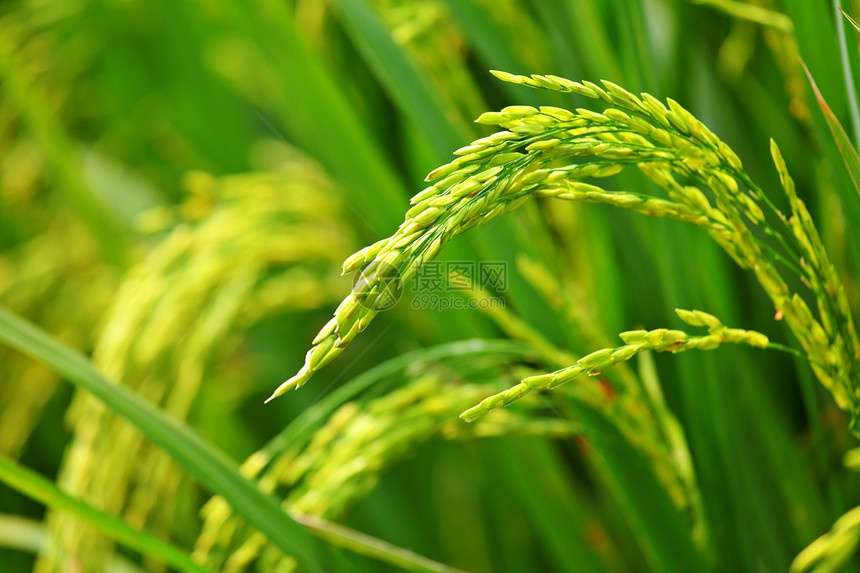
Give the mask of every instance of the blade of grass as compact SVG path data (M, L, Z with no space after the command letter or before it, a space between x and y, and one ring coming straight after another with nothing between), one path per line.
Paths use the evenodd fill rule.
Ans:
M855 29L859 34L860 32L860 25L837 4L838 8L841 13Z
M710 570L693 544L690 533L661 485L657 482L648 463L643 459L641 454L628 443L613 424L601 413L579 400L573 399L572 404L583 429L583 436L593 446L595 453L593 460L608 483L610 490L614 492L636 536L642 551L648 560L650 570L668 572L706 571Z
M614 6L618 21L622 61L626 71L627 85L633 88L655 93L659 93L653 57L643 10L643 3L637 0L614 0Z
M577 498L561 460L551 446L543 440L528 438L514 439L508 438L504 444L491 443L489 447L500 446L496 458L505 483L510 484L509 488L521 503L525 514L540 536L548 558L552 558L555 566L561 570L598 573L607 570L588 542L587 520L570 520L571 515L586 516L589 508L583 506L583 500Z
M384 156L379 142L372 133L370 125L344 91L341 78L298 31L287 7L276 1L252 4L239 3L226 5L218 25L252 40L259 54L265 54L266 65L272 70L276 88L273 99L266 102L267 111L277 114L276 131L283 129L285 140L307 152L344 185L344 199L358 212L368 225L369 236L376 238L387 229L397 225L402 217L401 208L406 200L407 192L389 160ZM249 85L241 85L242 89L254 89Z
M490 69L513 70L519 69L520 59L512 48L510 44L505 41L505 35L501 28L491 16L472 0L444 0L443 2L468 35L476 50L481 56Z
M411 137L433 151L429 163L434 166L449 161L452 151L466 144L475 133L472 125L466 126L456 125L450 121L444 103L436 94L418 67L402 47L393 40L389 31L368 4L363 0L335 0L339 16L348 35L388 97L392 100L405 117L415 126L415 132ZM449 254L456 259L469 260L476 258L499 258L498 253L491 255L484 249L474 249L468 245L457 245ZM482 336L487 331L478 331Z
M117 413L131 422L155 443L161 447L203 484L226 499L232 507L286 553L300 560L303 566L312 571L325 571L318 556L318 546L297 521L283 512L273 498L264 494L251 482L243 478L224 456L189 429L121 387L108 381L83 356L53 340L33 326L0 307L0 340L33 357L42 360L80 387L89 391ZM337 545L411 570L450 572L454 570L378 539L332 524L304 516L301 521L319 536ZM5 480L7 469L0 457L0 480Z
M515 42L504 26L497 21L493 14L474 0L442 0L463 31L464 36L469 40L470 46L483 64L483 69L512 71L533 69L535 65L527 63L528 58L514 48ZM504 83L496 87L509 97L516 97L517 103L529 105L545 105L562 101L551 94L538 94L531 90L524 90L513 84ZM544 66L551 66L550 62L544 62Z
M252 483L241 476L235 466L226 456L188 428L101 374L83 355L56 341L35 326L0 307L0 340L23 353L45 363L78 387L90 392L112 410L129 421L154 443L163 449L206 488L223 496L233 508L285 553L296 558L303 567L313 571L324 571L320 546L306 530L283 512L274 498L264 494Z
M693 3L699 4L711 7L721 11L735 18L750 21L761 25L770 27L783 32L790 33L793 31L793 23L786 15L776 11L767 9L753 4L731 0L692 0Z
M840 67L839 48L834 29L829 2L810 2L806 0L786 0L782 5L783 12L790 18L794 25L794 31L802 59L817 78L822 93L827 95L831 107L838 117L847 111Z
M347 33L373 71L376 77L400 108L420 129L441 159L445 158L455 149L465 144L471 134L447 121L444 106L433 91L425 78L399 45L395 43L387 29L370 7L362 0L334 0Z
M850 62L844 28L844 23L840 15L845 13L841 8L838 0L833 0L833 6L843 74L845 81L846 92L849 108L852 126L854 133L854 141L856 145L860 146L860 108L858 108L856 89Z
M378 114L360 111L359 105L347 96L343 86L348 84L349 70L337 69L314 50L312 42L298 30L289 10L276 1L257 5L235 4L226 9L223 20L229 29L235 28L254 42L271 63L272 72L277 81L276 97L266 103L268 110L278 115L278 121L269 127L321 163L327 173L336 177L338 184L332 187L358 215L366 236L376 240L401 222L403 207L414 188L404 184L375 132L379 119ZM365 62L375 68L384 67L399 60L398 68L384 72L391 75L392 93L404 90L414 79L414 75L401 75L409 72L401 57L377 53L386 47L385 41L377 37L371 46L380 62ZM439 327L464 336L471 336L474 330L466 325L462 313L452 313L445 316L432 315ZM393 100L404 103L410 116L415 117L434 111L434 107L421 106L407 98L400 100L396 94L388 94ZM449 124L444 114L422 117L422 131L428 123ZM368 15L360 9L352 8L360 17L357 24L366 23ZM447 158L463 139L459 139L445 150L443 158ZM462 259L473 258L472 251L463 249ZM440 144L432 142L435 150ZM439 157L432 164L439 164Z
M67 512L118 542L147 556L154 558L183 571L195 571L199 573L210 573L210 570L193 561L186 552L144 531L135 529L121 519L106 513L60 490L52 482L33 471L19 464L7 456L0 453L0 481L29 497L55 510Z
M0 514L0 547L5 547L17 551L31 553L37 553L49 550L52 541L46 532L40 521L15 515L5 514ZM106 573L144 573L143 570L122 556L114 555L107 565Z
M547 36L547 41L558 66L559 74L565 77L583 77L582 71L584 64L579 60L577 52L569 48L571 38L575 37L571 24L571 18L566 5L562 2L549 3L539 1L531 3L536 15L537 21Z
M599 2L592 0L566 0L569 24L574 31L573 36L568 39L570 49L576 47L582 53L587 55L582 61L587 76L594 78L598 77L617 82L623 82L625 78L613 41L610 37L609 29L601 19Z
M847 212L847 219L855 221L860 220L860 170L860 159L847 134L836 116L828 105L818 87L809 70L804 63L803 67L828 126L842 158L857 195L840 190L840 197Z

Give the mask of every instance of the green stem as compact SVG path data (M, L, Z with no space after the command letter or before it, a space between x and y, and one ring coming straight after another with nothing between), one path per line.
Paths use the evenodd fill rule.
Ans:
M338 524L327 521L319 517L291 511L290 515L296 521L304 525L319 537L331 543L361 554L395 565L410 571L415 571L437 573L466 573L461 570L450 567L379 539L362 533Z
M796 349L774 342L770 342L766 348L771 349L777 350L788 353L800 358L806 358L806 356L802 353Z

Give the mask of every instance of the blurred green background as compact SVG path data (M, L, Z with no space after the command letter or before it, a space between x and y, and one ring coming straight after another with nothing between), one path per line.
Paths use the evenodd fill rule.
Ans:
M860 500L857 477L842 467L841 454L853 444L846 419L803 363L744 347L643 359L603 380L536 396L469 426L457 419L459 412L526 375L558 368L546 346L575 357L618 343L617 332L634 328L681 327L672 308L698 308L791 345L762 291L700 229L599 206L537 202L451 242L442 259L508 263L505 318L473 310L413 309L409 294L304 388L263 406L273 388L300 367L313 337L352 285L339 271L345 256L394 232L427 173L488 129L472 122L481 112L515 104L580 107L585 100L498 82L487 69L607 81L682 103L736 151L755 182L781 202L767 140L775 138L845 283L853 307L857 307L858 243L846 198L851 184L800 66L802 56L831 107L854 138L845 69L858 66L857 36L825 0L692 3L685 0L262 0L258 2L131 0L8 0L0 4L0 303L90 357L106 375L188 425L272 490L295 513L323 517L457 568L472 571L786 571L796 554ZM181 547L214 570L282 571L294 565L129 424L42 365L3 346L0 350L0 452L48 477L65 491ZM0 567L4 572L165 570L161 559L122 548L66 513L53 511L0 484ZM326 542L327 570L400 570ZM654 384L665 397L665 411L646 411L637 395L624 392L630 379ZM624 172L609 188L653 192L645 177ZM686 439L673 439L668 420L678 421ZM687 446L693 465L686 467L675 448ZM836 26L845 26L846 48L840 49Z

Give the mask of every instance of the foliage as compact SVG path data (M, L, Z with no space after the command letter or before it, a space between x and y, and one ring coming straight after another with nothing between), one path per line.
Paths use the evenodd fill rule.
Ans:
M16 0L0 8L0 415L0 560L5 571L118 571L184 569L231 571L347 570L810 571L850 570L859 539L855 441L860 413L860 349L852 309L860 309L857 168L856 32L833 5L809 1L568 0L359 0L195 3ZM424 306L416 280L435 263L462 269L480 261L506 264L507 289L452 272L432 296L461 301L445 311ZM298 369L268 400L304 385L264 406L275 380Z

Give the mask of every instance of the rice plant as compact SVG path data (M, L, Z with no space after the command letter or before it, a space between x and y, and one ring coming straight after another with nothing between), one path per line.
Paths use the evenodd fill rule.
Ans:
M2 571L771 571L857 570L860 343L857 332L860 196L855 6L803 1L361 0L189 3L13 1L0 9L0 536Z

